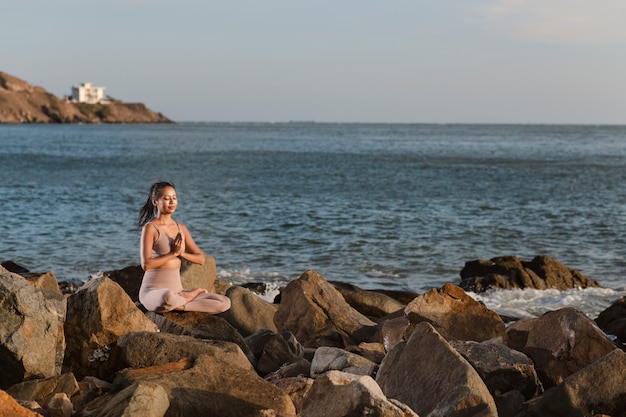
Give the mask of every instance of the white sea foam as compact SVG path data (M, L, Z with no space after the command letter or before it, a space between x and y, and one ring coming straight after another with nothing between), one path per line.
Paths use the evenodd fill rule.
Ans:
M480 302L484 303L486 307L500 314L517 318L525 318L538 317L549 311L567 307L577 308L591 318L594 319L613 302L621 297L626 296L626 290L618 290L607 288L587 288L585 289L573 289L561 291L555 289L539 290L533 289L491 290L478 294L470 292L468 294Z

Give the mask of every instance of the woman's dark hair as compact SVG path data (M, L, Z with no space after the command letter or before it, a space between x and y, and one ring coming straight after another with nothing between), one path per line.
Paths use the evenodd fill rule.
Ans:
M144 225L148 223L156 217L157 213L157 207L153 204L153 200L156 200L160 197L162 188L170 187L175 189L175 187L172 183L166 182L156 182L151 185L148 198L146 202L139 212L138 228L141 229Z

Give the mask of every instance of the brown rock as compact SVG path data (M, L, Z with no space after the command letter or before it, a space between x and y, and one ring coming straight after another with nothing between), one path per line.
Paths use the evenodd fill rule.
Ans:
M522 261L514 256L503 256L485 260L478 260L467 262L461 273L461 287L468 291L481 292L491 288L531 288L538 289L555 288L561 290L576 288L601 287L597 282L574 269L570 269L561 263L549 257L543 256L537 256L531 262Z
M404 308L406 305L386 295L376 291L370 290L364 290L353 284L345 283L334 281L329 281L342 295L348 304L365 316L376 318L381 318L393 313Z
M365 416L369 415L391 417L401 417L418 416L407 409L402 409L387 399L375 381L369 376L360 376L337 371L330 371L316 379L306 397L303 404L301 417L355 416Z
M419 323L408 340L397 344L387 355L380 367L376 380L387 397L396 399L407 405L420 416L448 416L452 417L469 416L490 416L497 417L497 410L493 399L486 386L474 368L428 323Z
M602 330L608 334L616 336L623 351L626 347L626 297L623 297L616 301L599 315L595 321Z
M274 333L267 329L263 329L246 338L247 343L250 347L257 361L256 366L257 371L263 376L276 371L286 364L291 363L302 357L304 353L303 348L300 344L290 332L286 332Z
M536 393L541 391L541 385L538 379L532 360L522 353L500 343L489 341L480 343L471 341L450 341L450 345L456 349L476 370L494 398L510 391L520 391L526 399L533 397Z
M308 394L314 382L314 379L303 376L296 376L275 380L274 384L283 391L287 393L291 399L295 407L297 416L300 416L301 414L304 401Z
M626 386L623 381L626 374L626 352L616 349L590 365L571 375L558 385L545 393L539 400L532 403L529 407L529 415L547 417L581 417L597 415L607 415L615 417L626 417Z
M4 389L24 380L52 377L60 375L65 347L65 338L63 329L66 307L66 300L59 296L36 288L22 277L13 273L0 271L0 349L0 388Z
M61 393L65 394L68 398L75 394L79 391L79 387L77 381L72 373L67 373L60 376L27 381L14 385L6 390L12 397L20 401L35 401L40 404L47 404L55 394Z
M74 373L79 380L88 375L106 379L115 371L116 360L109 360L110 356L115 356L114 347L119 337L131 332L144 331L157 332L157 326L144 315L136 306L127 294L117 283L106 277L99 277L89 281L82 286L78 292L68 298L65 331L67 335L67 345L65 357L65 363L70 371Z
M50 272L41 273L39 272L33 272L22 266L11 261L7 261L2 263L1 271L11 272L20 275L33 285L36 288L44 290L48 290L61 296L61 291L59 287L59 284L54 274Z
M539 378L546 389L561 383L568 376L582 369L615 349L614 345L602 331L596 326L594 322L582 313L572 308L565 308L559 310L546 313L541 318L521 320L510 325L507 331L507 343L510 348L523 352L533 360Z
M440 289L433 289L415 298L405 309L405 313L412 325L422 322L431 323L438 333L448 340L471 340L480 342L504 335L505 331L505 325L501 318L494 312L488 309L468 295L460 287L447 283Z
M178 336L165 333L141 331L125 334L118 339L117 346L119 350L119 358L122 363L120 368L145 368L165 364L187 358L196 358L204 354L231 363L236 366L251 370L252 366L241 350L235 343L197 339L189 336Z
M373 376L379 368L377 364L359 355L334 347L319 347L315 352L311 365L311 377L317 377L331 370L336 370L357 375L366 375Z
M41 417L41 415L22 406L14 399L8 394L0 389L0 417Z
M375 327L375 323L348 305L339 292L334 288L319 274L313 271L307 271L299 278L289 283L284 289L281 296L281 302L274 319L277 328L281 331L290 331L303 346L308 347L330 346L341 347L358 343L365 340L359 340L359 333Z
M102 396L91 402L80 410L75 417L110 416L140 416L161 417L165 416L170 407L170 402L168 397L168 393L162 386L157 383L145 382L139 381L116 393Z
M260 378L253 369L239 366L236 362L225 361L220 358L201 354L196 360L176 362L156 367L122 371L116 379L116 386L129 386L136 382L149 382L162 386L167 393L170 403L167 415L178 416L187 416L198 415L231 417L267 415L267 411L273 411L278 415L295 416L295 408L289 396L273 384Z
M146 316L158 326L160 332L168 333L176 335L184 335L191 336L195 338L231 342L237 344L248 358L251 363L255 363L255 359L248 345L240 333L234 328L221 316L200 312L192 312L172 311L163 313L149 312L145 312Z
M277 310L277 306L266 301L249 290L245 288L237 286L232 286L227 290L226 294L231 301L231 308L220 315L242 334L245 338L261 329L266 329L274 332L278 331L274 322L274 316Z

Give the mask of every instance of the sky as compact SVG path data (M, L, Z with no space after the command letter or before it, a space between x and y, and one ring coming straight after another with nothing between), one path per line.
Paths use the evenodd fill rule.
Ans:
M60 98L71 93L71 86L86 82L106 87L105 95L128 102L140 102L176 121L276 122L293 121L389 123L517 123L626 124L626 0L341 0L232 0L224 1L202 0L0 0L0 70L42 87Z

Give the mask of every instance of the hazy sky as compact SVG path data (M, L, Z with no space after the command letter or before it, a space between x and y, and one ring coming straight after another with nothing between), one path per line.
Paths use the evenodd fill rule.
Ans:
M87 81L106 87L105 94L128 102L139 101L177 121L269 121L314 120L322 122L367 122L626 123L626 1L622 0L338 0L292 1L282 0L107 0L0 0L0 69L41 87L60 97L69 94L72 85Z

